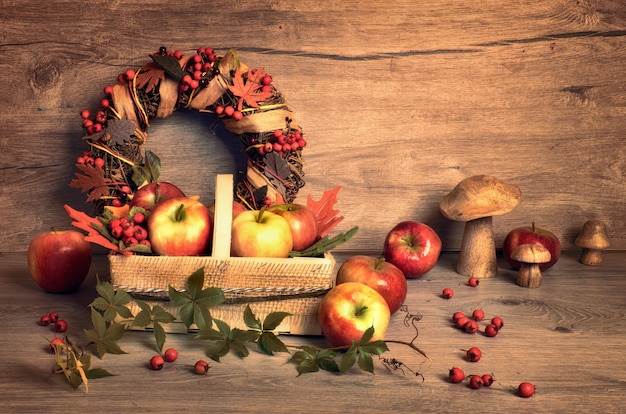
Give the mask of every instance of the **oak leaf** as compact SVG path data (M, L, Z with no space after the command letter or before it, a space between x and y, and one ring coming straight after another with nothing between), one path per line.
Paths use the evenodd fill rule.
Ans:
M148 63L141 68L140 72L136 75L137 88L141 89L145 87L145 92L150 93L161 81L165 79L165 71L157 62L153 61Z
M87 202L99 200L101 197L109 195L109 190L108 185L113 181L110 179L105 177L103 167L84 164L77 164L76 167L83 173L75 173L76 178L69 183L70 187L81 189L82 192L89 192Z
M243 75L240 69L237 69L233 78L233 85L229 85L229 89L235 96L239 97L237 104L238 111L242 111L244 101L250 107L258 108L259 106L258 102L261 102L273 96L272 91L263 91L262 88L261 80L265 74L263 69L257 69L254 71L248 71L246 80Z

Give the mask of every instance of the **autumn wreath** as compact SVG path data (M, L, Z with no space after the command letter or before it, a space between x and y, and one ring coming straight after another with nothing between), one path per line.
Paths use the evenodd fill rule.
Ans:
M235 199L251 209L260 208L263 204L293 202L300 188L305 185L301 153L306 144L302 131L293 112L289 110L282 95L272 84L272 77L262 69L251 69L241 62L235 49L219 57L211 48L198 48L194 54L187 56L180 51L171 51L162 46L158 51L149 56L153 59L136 70L129 69L119 75L115 85L105 87L100 109L95 114L86 109L81 113L85 132L84 141L90 146L77 161L77 167L80 171L70 185L88 193L87 201L95 203L100 211L105 205L119 207L145 182L157 179L159 165L155 165L154 154L141 150L146 143L150 122L156 118L167 118L177 109L184 108L213 113L222 119L226 128L240 138L244 145L247 158L247 171L244 177L236 183Z

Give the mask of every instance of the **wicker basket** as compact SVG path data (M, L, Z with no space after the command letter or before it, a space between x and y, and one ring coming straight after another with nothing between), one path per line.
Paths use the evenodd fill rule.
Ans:
M233 175L218 175L215 192L216 196L215 221L212 256L189 257L109 255L111 284L117 289L123 289L135 297L157 303L176 316L176 309L166 300L169 286L181 290L185 289L187 278L195 271L204 266L205 287L218 287L222 289L226 298L225 303L211 309L212 317L226 321L231 327L245 328L243 321L243 312L247 304L261 320L269 313L279 311L293 313L277 328L277 332L304 335L320 335L321 331L316 321L317 308L322 296L333 286L335 261L330 253L321 258L266 258L230 257L230 250L232 214ZM183 331L187 328L179 320L167 327L171 331ZM138 312L138 308L134 303L130 310Z

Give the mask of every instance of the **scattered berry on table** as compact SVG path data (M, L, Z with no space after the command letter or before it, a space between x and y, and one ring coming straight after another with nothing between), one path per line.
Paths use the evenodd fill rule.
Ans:
M162 356L160 355L154 355L150 360L149 364L151 369L154 370L159 370L163 368L164 364L164 360Z

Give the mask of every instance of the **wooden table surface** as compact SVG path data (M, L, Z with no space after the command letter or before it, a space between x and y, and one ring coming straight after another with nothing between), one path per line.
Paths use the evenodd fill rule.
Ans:
M455 253L444 253L435 269L422 279L410 281L407 302L409 312L423 315L416 344L428 354L430 361L404 347L391 344L386 357L396 358L424 377L388 370L381 362L375 361L375 375L353 370L341 376L325 372L297 376L294 365L286 363L288 355L266 356L254 351L244 360L229 355L219 363L213 363L207 377L191 373L193 362L204 357L200 342L185 334L169 335L166 344L179 350L180 358L160 371L149 370L146 363L155 352L151 333L128 332L121 344L127 355L106 355L101 361L94 357L92 365L106 369L117 376L90 381L88 394L81 388L73 390L60 374L53 374L54 357L47 351L46 339L54 335L51 330L38 325L39 316L55 310L70 323L68 334L80 343L87 343L82 329L90 328L88 305L95 296L95 277L106 278L108 274L105 256L96 256L89 278L77 294L53 295L42 292L28 275L24 254L0 254L0 317L2 321L3 350L0 354L2 373L0 377L1 412L211 412L466 412L472 408L484 412L621 412L626 398L626 361L624 354L626 331L626 253L608 252L601 267L586 267L577 262L578 251L567 251L555 267L545 272L544 283L539 289L520 288L515 283L515 274L500 257L499 276L485 280L476 288L468 287L465 278L454 273ZM470 311L481 307L488 318L498 315L504 319L506 325L496 338L462 333L451 326L450 317L457 310ZM447 382L448 369L458 365L468 374L492 373L496 380L492 387L475 390ZM411 340L415 332L404 326L402 313L392 317L387 339ZM537 386L537 395L528 399L519 398L514 390L521 381L530 381ZM323 338L283 336L286 343L324 345ZM466 362L463 350L476 345L483 350L483 358L477 363ZM450 301L440 298L442 289L448 286L455 290L455 295Z

